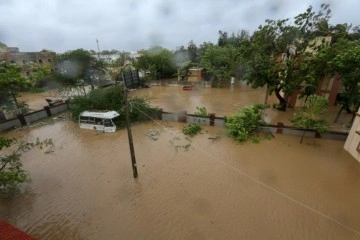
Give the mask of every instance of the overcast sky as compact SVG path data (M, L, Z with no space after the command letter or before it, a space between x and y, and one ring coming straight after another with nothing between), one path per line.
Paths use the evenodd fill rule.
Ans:
M114 49L122 51L135 51L141 49L147 49L155 44L173 50L180 46L187 46L188 42L192 40L198 45L206 41L216 43L218 38L218 31L237 32L242 29L252 32L267 19L276 19L291 18L304 11L310 4L317 10L322 2L330 3L332 11L332 18L331 23L351 23L355 26L360 24L359 10L360 6L360 0L313 0L309 1L301 0L0 0L0 41L11 47L19 47L22 52L37 51L47 49L59 52L81 48L88 50L97 50L96 38L99 40L100 51Z

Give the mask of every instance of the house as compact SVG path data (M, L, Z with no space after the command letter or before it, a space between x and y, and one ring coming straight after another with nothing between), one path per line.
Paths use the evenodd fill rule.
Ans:
M360 161L360 108L359 108L350 131L344 146L344 149L350 153L359 163Z
M201 82L202 80L202 74L203 68L195 67L190 67L186 76L182 75L179 71L178 76L178 81L185 80L188 82L196 83L197 82Z
M331 77L326 77L320 80L318 85L315 91L315 94L322 95L328 99L330 105L335 105L338 94L341 90L341 77L337 74ZM310 41L308 46L305 51L305 52L313 54L317 54L317 48L322 45L327 45L331 44L331 36L326 36L322 37L318 37L311 41ZM304 105L305 98L300 98L304 91L304 89L300 89L302 90L297 90L293 92L290 96L287 96L287 102L290 107L298 107ZM289 45L289 51L290 55L296 53L296 48L294 44Z
M54 69L53 60L56 54L55 52L45 50L38 52L20 52L18 47L8 47L4 44L0 46L0 61L4 61L17 64L23 68L23 71L24 75L29 75L31 70L31 69L28 64L36 64L41 67L50 66L51 69Z

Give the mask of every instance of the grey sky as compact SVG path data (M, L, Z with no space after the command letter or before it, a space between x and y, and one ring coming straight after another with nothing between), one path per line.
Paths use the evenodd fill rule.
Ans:
M160 45L171 50L182 45L186 46L191 39L198 45L205 41L216 42L218 37L218 31L236 32L242 29L252 32L267 19L276 19L291 18L304 11L310 5L317 9L322 2L330 3L332 11L332 18L331 23L351 23L355 26L360 24L359 10L360 6L360 0L338 0L328 1L314 0L308 1L292 0L156 0L0 0L0 41L9 46L19 47L21 51L39 51L43 49L48 49L59 52L80 48L97 50L96 39L99 40L100 50L106 50L135 51L141 49L146 49L154 45Z

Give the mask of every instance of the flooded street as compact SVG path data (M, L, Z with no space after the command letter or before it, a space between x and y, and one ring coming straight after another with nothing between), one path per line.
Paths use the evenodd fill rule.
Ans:
M277 135L271 140L264 140L259 144L247 143L239 145L226 136L223 127L204 127L203 133L188 141L181 133L183 124L163 121L137 124L132 127L139 178L133 179L126 130L105 134L90 130L79 129L76 123L65 120L45 126L14 131L5 135L10 136L23 136L25 140L52 138L55 144L55 152L49 155L37 150L23 154L23 161L32 178L32 182L23 186L23 193L12 201L0 203L0 217L39 239L321 239L360 239L360 165L343 148L344 142L324 139L318 140L308 139L300 146L298 137ZM149 131L158 131L160 137L156 141L149 137Z
M263 140L258 144L248 142L244 144L235 143L227 136L224 128L204 126L202 133L189 140L182 133L183 123L161 121L133 124L132 130L139 177L133 180L127 133L125 129L112 133L102 133L91 130L79 129L78 124L61 118L51 124L14 130L0 135L10 137L22 138L27 141L35 141L37 137L41 139L52 138L55 145L54 152L49 154L36 150L23 154L24 167L31 174L32 182L23 185L21 194L11 201L0 200L0 217L38 239L58 240L63 239L152 239L156 240L179 239L300 239L347 239L360 239L360 165L352 156L343 150L344 142L336 140L305 138L303 144L299 144L300 137L276 134L272 140ZM205 106L209 112L214 112L219 116L231 114L238 108L253 103L262 103L264 99L263 90L252 90L246 86L229 89L204 89L193 91L183 91L178 87L159 87L133 91L130 96L147 96L152 104L168 111L186 110L190 113L196 112L196 106ZM288 116L275 112L267 112L267 117L272 121L284 120ZM156 132L157 138L150 137ZM23 95L30 100L31 96Z
M150 88L134 90L129 96L138 96L147 98L153 106L159 107L168 112L187 111L190 115L197 111L196 107L205 107L209 113L215 113L218 117L228 116L235 113L238 109L251 104L264 104L266 88L260 88L254 89L241 80L235 86L220 88L200 87L196 90L184 91L181 86L174 86L170 87L166 86L154 86ZM292 118L294 113L294 109L288 108L286 112L279 111L272 108L273 104L279 103L274 94L269 96L268 103L271 107L265 111L264 117L266 122L274 124L281 122L288 126L292 125L288 118ZM329 110L327 120L329 122L331 130L342 131L349 131L346 125L351 119L351 114L342 113L337 123L333 122L340 106L329 106Z

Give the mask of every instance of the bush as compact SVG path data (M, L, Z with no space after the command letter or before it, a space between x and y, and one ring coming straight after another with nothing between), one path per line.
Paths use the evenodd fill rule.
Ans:
M120 117L116 123L117 126L125 126L124 97L123 87L117 85L110 88L102 89L95 89L85 96L77 96L70 100L70 109L73 121L77 121L79 116L81 112L88 110L112 110L116 111L120 113ZM148 116L154 117L158 110L157 108L152 108L147 100L143 98L136 97L132 98L129 98L130 112L130 117L131 121L140 121L149 120Z
M259 105L255 105L247 106L241 109L234 115L227 117L227 121L225 125L227 129L230 136L235 140L240 142L244 142L249 139L249 137L253 135L259 125L263 123L262 116L262 110L265 108L264 105Z
M197 111L194 113L194 115L202 117L208 117L209 115L209 114L206 108L204 107L200 107L196 106Z
M200 125L196 123L192 123L188 125L183 128L183 133L188 136L192 137L200 132L201 132L202 129Z

